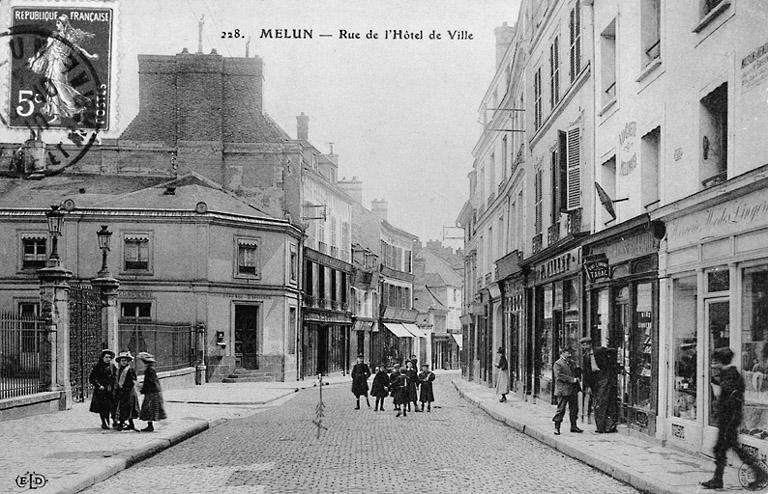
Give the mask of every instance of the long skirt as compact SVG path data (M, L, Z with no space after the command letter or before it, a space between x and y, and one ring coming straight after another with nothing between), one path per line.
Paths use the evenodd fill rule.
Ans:
M109 414L112 412L114 405L114 398L111 389L100 390L96 389L94 390L89 410L91 412L101 414Z
M160 392L146 393L143 400L139 417L143 421L154 421L163 420L167 418L164 406L162 395Z
M500 394L504 395L510 393L509 380L509 370L500 370L498 374L496 386L496 394Z
M434 401L433 386L432 382L422 382L420 385L420 402L425 403L430 403Z
M618 417L617 388L614 376L613 380L606 376L600 376L597 381L594 391L594 411L596 430L602 432L615 432L617 427Z
M132 388L120 390L116 393L117 400L116 407L116 420L119 422L123 422L129 419L139 418L140 409L138 396L134 387L130 387Z

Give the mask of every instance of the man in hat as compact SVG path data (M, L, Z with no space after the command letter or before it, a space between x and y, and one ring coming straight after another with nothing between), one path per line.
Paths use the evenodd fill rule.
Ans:
M352 369L351 376L353 381L352 386L352 391L356 398L356 405L355 409L360 409L360 397L364 395L369 409L370 407L370 403L368 397L368 391L369 389L367 381L371 374L369 366L363 362L363 356L361 353L357 358L357 362Z
M560 436L560 427L565 413L566 405L569 409L569 415L571 427L570 431L576 433L584 432L577 426L578 412L578 393L580 389L579 379L575 375L575 370L572 360L572 348L565 346L560 349L560 357L553 366L553 370L555 382L555 396L557 399L557 411L553 418L555 425L555 434Z
M721 347L714 350L712 357L712 373L713 389L717 398L714 408L716 412L718 428L718 437L714 448L716 468L712 479L701 483L703 487L709 489L718 489L723 487L723 475L726 462L726 452L732 448L744 463L750 465L754 473L754 478L747 487L751 490L763 489L768 483L768 474L759 460L741 448L738 441L739 427L742 419L745 385L743 378L737 368L732 365L733 351L727 347ZM719 397L717 392L718 384L720 389Z
M612 363L616 361L616 355L615 350L603 347L593 347L591 337L585 337L579 340L582 350L582 361L584 381L584 393L590 395L589 406L593 406L597 433L611 433L617 431L618 414L616 374L615 367Z

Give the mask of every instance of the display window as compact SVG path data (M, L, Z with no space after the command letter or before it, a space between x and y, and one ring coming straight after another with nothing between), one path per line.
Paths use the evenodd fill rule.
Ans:
M633 358L631 360L632 404L639 408L650 410L651 401L653 365L654 329L653 285L650 281L636 284L636 299L634 333L631 338Z
M744 269L742 273L742 317L741 340L741 362L745 384L745 394L744 413L741 432L760 439L768 439L768 264L757 267Z
M697 281L696 274L673 280L672 319L672 333L674 357L674 380L671 400L672 416L695 421L697 417Z

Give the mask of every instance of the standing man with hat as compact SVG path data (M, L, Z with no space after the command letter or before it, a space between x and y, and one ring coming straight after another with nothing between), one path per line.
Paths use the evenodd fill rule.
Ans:
M616 373L615 366L612 362L616 361L616 350L603 347L593 348L591 337L584 337L579 341L582 348L582 361L584 377L584 394L590 394L589 404L593 406L597 433L610 433L617 432L618 416Z
M570 431L576 433L584 432L577 426L578 412L578 394L580 387L579 380L575 375L575 369L572 362L572 348L565 346L560 349L560 357L553 366L553 370L555 383L555 396L557 399L557 411L553 418L555 425L555 434L560 436L560 427L565 413L566 405L569 409L569 415L571 427Z
M351 376L353 381L352 386L352 391L356 398L356 405L355 409L360 409L360 396L365 396L366 402L370 409L370 404L368 396L368 391L369 389L367 381L371 374L369 366L363 362L363 356L361 353L357 358L357 362L352 369Z

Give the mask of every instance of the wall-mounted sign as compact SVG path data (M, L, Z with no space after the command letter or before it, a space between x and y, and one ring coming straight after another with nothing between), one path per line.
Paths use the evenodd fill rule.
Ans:
M575 248L567 252L552 258L542 263L536 265L534 269L537 282L546 280L554 277L572 272L577 272L579 269L579 248Z
M623 176L629 175L637 166L636 136L637 130L637 122L633 121L627 123L619 135L620 147L619 157L620 159L620 174Z
M757 86L768 77L768 43L765 43L747 54L741 61L741 75L742 85L745 90L753 88Z
M608 261L607 258L597 258L599 259L585 260L584 264L584 268L589 282L592 283L605 279L610 279L612 270Z

